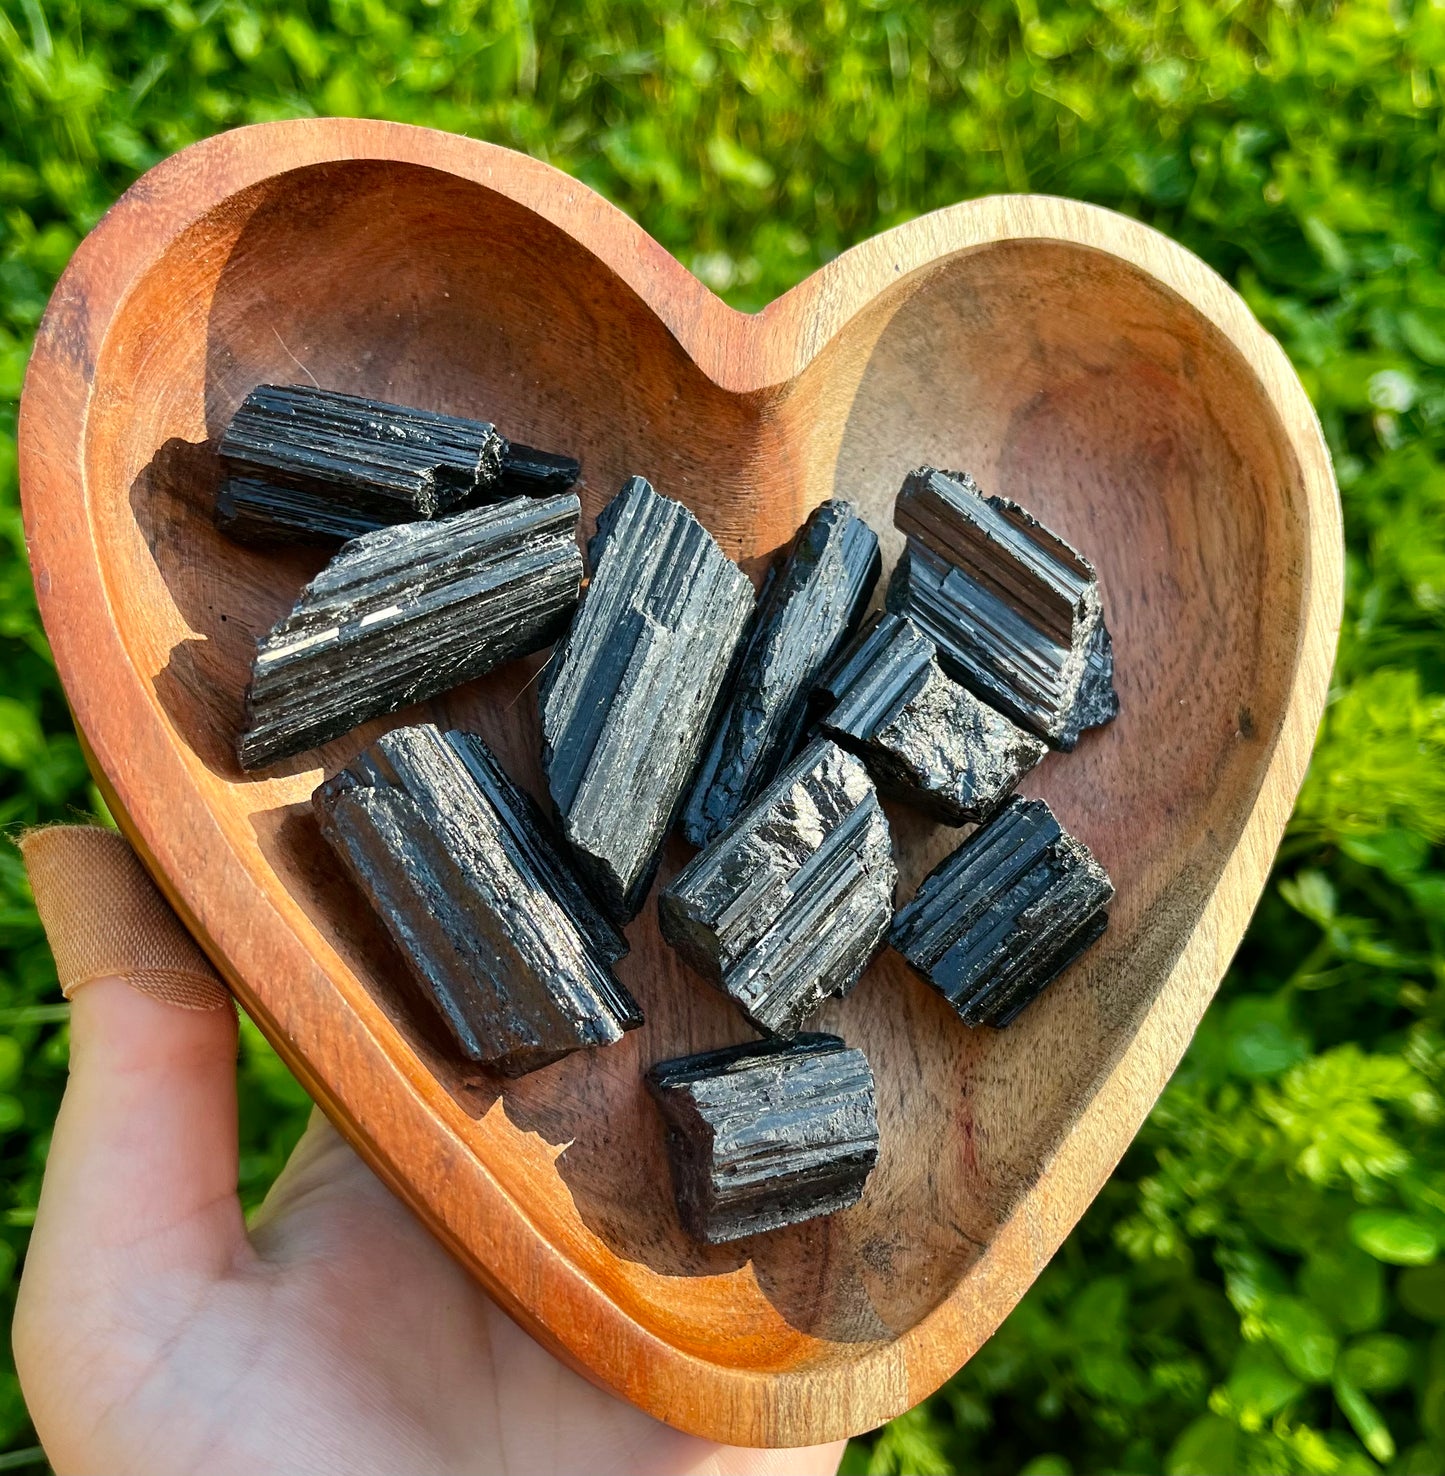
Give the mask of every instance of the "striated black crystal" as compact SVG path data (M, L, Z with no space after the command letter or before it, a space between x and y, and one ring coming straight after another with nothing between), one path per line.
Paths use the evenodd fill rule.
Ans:
M611 1043L643 1022L636 1004L609 970L627 946L568 868L542 815L531 798L513 784L479 737L424 724L389 731L313 794L323 834L375 908L425 992L432 999L468 1060L514 1076L535 1069L578 1049Z
M907 476L895 504L895 525L907 535L907 547L889 587L888 608L909 617L935 642L943 669L990 705L1060 749L1072 750L1083 729L1104 724L1118 714L1118 698L1113 686L1113 656L1094 568L1075 550L1008 499L983 496L970 476L924 468Z
M294 543L324 544L347 540L399 520L379 518L374 512L358 512L342 496L320 497L314 491L277 484L254 476L228 476L220 484L215 507L215 522L227 535L240 542L253 543L286 541Z
M1114 888L1105 872L1084 844L1063 830L1045 802L1015 797L927 876L913 900L897 914L889 940L918 973L948 1000L967 1024L1004 1027L1105 931Z
M835 1212L857 1203L877 1158L879 1142L873 1075L865 1055L832 1035L804 1034L787 1041L759 1042L659 1063L648 1072L647 1083L663 1114L679 1216L687 1233L706 1243L723 1243Z
M873 616L856 639L825 674L815 694L827 706L818 724L820 731L860 757L883 793L921 808L946 824L959 825L988 817L1013 791L1021 777L1048 752L1045 744L998 713L942 673L933 643L907 618L884 612Z
M375 530L347 543L303 591L293 611L260 641L247 696L247 720L237 749L243 768L256 768L339 736L368 719L419 701L483 674L497 665L547 646L563 632L576 604L583 567L575 536L580 506L575 494L547 499L518 498L440 519Z
M643 478L633 477L603 511L588 549L594 574L575 620L544 674L540 693L546 774L554 806L582 867L617 920L625 922L638 912L686 786L692 776L753 605L753 586L686 508L657 494Z
M818 507L804 524L786 562L763 594L742 660L682 817L685 834L694 845L707 845L768 784L801 744L809 692L817 677L858 622L876 584L881 566L876 536L846 501L828 501Z
M574 487L581 475L581 466L578 460L569 456L543 451L510 440L504 447L501 461L500 488L506 496L519 495L540 496L565 494Z
M663 935L699 973L726 992L753 1025L772 1034L792 1035L826 997L844 993L854 985L881 943L891 920L896 879L888 826L873 784L859 759L821 738L790 764L725 833L704 850L659 894L659 916Z
M496 496L506 443L491 424L308 386L259 385L248 394L221 439L218 450L224 474L215 512L218 527L240 541L324 542L385 526L440 516L479 496Z

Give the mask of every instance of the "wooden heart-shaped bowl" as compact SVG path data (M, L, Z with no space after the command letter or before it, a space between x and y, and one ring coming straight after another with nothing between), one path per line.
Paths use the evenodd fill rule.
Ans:
M594 1379L679 1428L737 1443L804 1444L861 1431L911 1406L960 1366L997 1327L1101 1187L1173 1069L1245 928L1304 772L1327 684L1340 612L1342 553L1337 496L1317 421L1283 354L1224 283L1189 253L1135 222L1076 203L1036 197L981 199L917 220L853 249L755 317L727 308L617 209L543 163L474 141L386 123L322 120L262 125L200 143L145 175L79 247L41 327L21 409L22 485L34 580L61 675L103 792L165 891L276 1048L361 1154L518 1320ZM399 959L318 838L307 797L385 723L258 776L240 772L233 750L255 639L286 611L321 555L243 550L210 524L215 437L256 382L314 380L322 385L494 420L506 434L583 458L586 520L636 471L693 508L729 552L756 570L824 497L852 498L897 555L890 504L905 472L922 463L961 468L1036 512L1097 562L1117 654L1122 716L1031 779L1108 868L1119 890L1108 935L1008 1031L969 1030L891 954L820 1021L866 1051L878 1079L883 1152L861 1204L833 1218L721 1248L696 1246L677 1227L659 1123L640 1083L650 1062L748 1036L730 1005L662 945L649 902L620 973L648 1019L622 1042L495 1088L472 1083L407 984ZM387 722L432 718L481 731L521 781L540 793L533 660ZM959 836L893 808L903 896ZM663 880L686 858L675 842Z

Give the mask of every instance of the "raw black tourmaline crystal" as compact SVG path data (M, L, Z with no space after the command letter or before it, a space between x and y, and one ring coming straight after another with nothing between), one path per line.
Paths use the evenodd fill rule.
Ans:
M581 474L581 463L572 457L540 450L514 442L507 442L502 457L500 490L507 496L520 495L539 496L565 494L574 487Z
M775 1035L792 1035L826 997L844 993L854 985L882 941L891 920L896 877L887 822L872 783L860 761L825 739L811 744L718 839L696 857L659 895L659 916L663 935L699 973L726 992L753 1025Z
M787 1041L759 1042L659 1063L648 1072L647 1083L664 1116L677 1205L684 1229L701 1242L723 1243L835 1212L857 1203L877 1158L879 1142L873 1075L864 1053L827 1034L804 1034Z
M323 834L375 908L427 995L433 1000L468 1060L514 1076L534 1069L578 1049L611 1043L643 1022L636 1004L609 970L627 946L571 872L534 801L514 785L479 738L426 724L389 731L313 794Z
M281 542L320 544L347 540L399 520L356 510L349 505L339 487L335 496L320 496L310 489L300 489L256 477L236 475L224 478L218 491L214 519L223 532L240 543ZM420 518L426 515L419 512L410 515ZM399 518L404 510L398 505Z
M519 498L437 520L380 529L348 542L303 591L293 611L260 642L247 695L247 720L238 748L241 765L248 770L313 747L379 715L397 710L481 675L499 664L548 646L563 632L576 604L583 569L575 534L581 505L575 495L544 499Z
M994 818L977 830L922 882L914 899L897 914L889 941L924 979L945 996L966 1024L1004 1027L1105 931L1114 889L1106 873L1084 845L1061 828L1045 802L1014 797Z
M1072 750L1082 730L1106 723L1118 714L1111 647L1094 568L1070 546L1009 500L983 496L970 476L924 468L907 476L895 504L895 525L909 537L889 590L888 608L909 617L935 642L943 669L997 709L1062 750Z
M684 812L683 829L693 845L707 845L768 784L801 744L808 694L817 677L858 622L876 584L881 567L876 536L847 502L829 500L816 509L805 523L786 562L764 594L735 680Z
M815 695L828 705L819 722L820 731L862 758L883 793L921 808L947 824L958 825L986 818L1012 793L1022 775L1041 760L1047 747L944 675L933 644L908 618L879 612L826 673Z
M217 499L216 522L229 536L244 541L322 542L353 537L378 527L438 517L479 497L496 496L506 443L491 424L307 386L259 385L248 394L221 439L218 451L225 477Z
M686 508L657 494L644 479L634 476L603 511L588 551L594 573L577 615L544 673L540 694L546 774L554 805L581 866L616 919L623 923L638 913L686 786L692 776L754 602L752 585Z

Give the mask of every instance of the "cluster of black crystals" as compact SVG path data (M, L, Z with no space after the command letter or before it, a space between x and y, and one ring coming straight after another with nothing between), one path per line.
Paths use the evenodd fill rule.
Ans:
M844 1209L859 1199L880 1151L874 1077L863 1052L802 1027L824 1000L847 994L886 941L973 1026L1004 1027L1104 930L1113 889L1101 866L1040 801L1011 797L1027 770L1117 713L1112 652L1094 569L1064 541L1006 499L983 496L968 476L923 468L905 479L894 516L908 543L881 611L859 627L880 575L878 539L847 502L823 503L769 573L761 597L689 510L634 476L599 515L584 596L576 460L510 442L489 424L307 387L259 386L222 437L217 523L240 542L346 542L258 646L238 754L246 769L275 762L555 643L539 688L543 768L557 829L477 736L421 724L388 731L314 791L313 808L337 861L368 900L467 1063L510 1076L531 1071L578 1050L614 1043L644 1021L615 970L675 825L700 849L657 899L662 935L765 1039L654 1065L646 1078L664 1121L680 1219L689 1233L710 1244L730 1241ZM895 914L896 865L879 791L947 824L978 826Z
M879 1139L873 1075L865 1054L832 1035L803 1033L788 1040L768 1040L658 1063L647 1075L647 1084L663 1115L679 1215L687 1232L706 1243L723 1243L841 1210L857 1202L878 1156Z
M394 524L435 518L471 505L522 495L554 495L570 491L581 473L578 461L509 442L489 423L307 386L264 385L252 389L236 412L217 446L223 475L215 507L216 522L231 538L250 543L328 543Z

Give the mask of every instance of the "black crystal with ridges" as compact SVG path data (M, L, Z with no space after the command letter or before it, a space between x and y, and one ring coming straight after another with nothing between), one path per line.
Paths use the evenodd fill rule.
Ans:
M308 386L259 385L247 395L217 447L224 474L216 506L216 521L223 531L241 541L324 542L399 523L435 518L477 499L497 496L506 443L491 424Z
M593 577L574 621L546 669L540 693L546 775L554 806L580 865L617 920L624 923L638 912L687 785L691 780L755 601L751 584L686 507L658 495L644 479L635 476L602 512L589 551Z
M725 992L755 1027L773 1034L792 1035L826 997L843 994L854 985L881 943L891 920L896 877L888 827L873 784L861 762L828 740L814 741L726 831L696 857L659 895L659 916L663 935L699 973Z
M581 465L577 459L566 455L539 450L510 440L504 447L501 461L500 490L506 495L526 495L533 496L556 495L571 491L581 476Z
M1014 798L990 821L976 831L923 881L914 899L898 913L889 940L917 972L949 1001L966 1024L1004 1027L1105 931L1114 888L1102 867L1083 844L1061 828L1045 801Z
M356 509L345 496L318 496L314 491L287 486L256 477L238 475L225 477L220 486L215 507L216 524L235 541L254 543L282 541L309 544L322 544L343 541L407 518L387 517ZM418 511L407 515L420 518L426 515Z
M575 494L547 499L518 498L440 519L376 530L347 543L303 591L293 611L260 642L247 695L247 720L237 749L243 768L262 766L339 736L365 721L437 694L485 673L499 664L544 648L563 632L576 605L583 567L575 536L580 506Z
M677 1206L684 1229L697 1240L718 1244L830 1214L857 1203L877 1159L879 1142L874 1080L866 1056L834 1036L807 1033L786 1041L760 1042L658 1063L648 1072L647 1083L664 1117Z
M312 800L325 837L378 913L426 995L432 1000L468 1061L511 1075L536 1069L575 1050L614 1042L643 1021L634 1001L609 969L626 951L626 944L571 872L536 804L510 780L480 738L426 724L392 730L317 790Z
M1045 743L1017 726L943 674L932 642L907 618L880 611L821 679L814 697L822 710L818 730L861 757L883 793L918 807L947 824L959 825L987 818L1014 790L1022 776L1048 752Z
M1095 571L1079 553L1010 500L983 496L970 476L925 468L908 475L895 503L895 524L909 540L888 591L889 610L909 616L935 643L943 669L992 706L1059 749L1072 750L1083 730L1109 722L1119 711L1113 683L1113 658Z
M683 827L694 845L707 845L765 787L800 746L810 688L839 647L857 625L877 581L881 566L877 538L847 502L827 501L810 514L785 563L764 593L738 672L684 812Z

